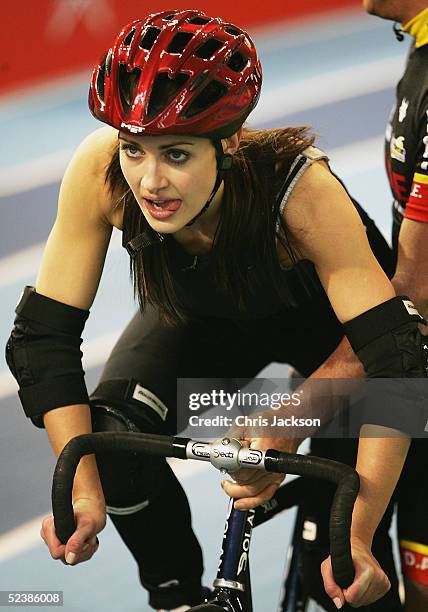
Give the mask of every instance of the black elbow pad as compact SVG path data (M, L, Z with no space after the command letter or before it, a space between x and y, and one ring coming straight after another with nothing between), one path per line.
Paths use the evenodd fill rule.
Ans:
M43 414L51 409L69 405L89 402L81 361L82 354L80 350L82 331L90 312L57 301L37 293L33 287L26 287L16 308L16 316L12 332L6 346L6 361L19 386L19 396L26 415L37 427L43 427Z
M428 388L428 380L423 381L428 377L428 353L424 338L419 330L419 323L426 323L409 299L403 296L399 296L385 302L351 320L344 325L345 332L354 351L362 363L367 375L371 380L365 384L364 400L359 409L362 422L381 425L406 432L412 437L426 437L428 432L428 413L426 400Z
M375 378L427 378L427 356L424 338L419 330L419 323L426 323L409 298L405 296L397 296L375 307L344 324L345 332L354 351L358 356L362 363L368 376Z

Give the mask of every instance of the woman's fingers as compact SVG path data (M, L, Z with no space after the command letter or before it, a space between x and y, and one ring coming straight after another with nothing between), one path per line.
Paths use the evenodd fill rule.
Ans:
M65 551L65 545L61 543L56 534L53 520L52 516L45 518L42 523L40 534L48 548L52 558L56 560L60 559L64 559Z
M391 586L388 578L375 559L370 553L361 554L360 550L353 549L353 559L356 572L354 582L346 589L342 590L340 586L336 583L333 576L330 557L324 560L321 566L321 571L325 590L339 610L346 603L355 608L370 605L385 595Z
M255 508L260 505L269 501L279 487L279 483L271 483L264 489L257 494L249 497L245 497L235 501L234 506L237 510L247 510Z
M386 594L389 590L391 585L389 580L382 570L378 571L373 567L369 567L362 572L349 588L344 590L345 601L354 607L359 607L368 605L375 602Z
M235 502L236 509L248 509L253 508L269 500L278 488L284 477L283 475L278 475L268 474L261 472L261 477L254 482L243 484L227 481L222 481L222 489L231 497L240 500Z
M60 560L66 564L73 565L87 560L91 558L98 548L99 544L96 534L96 528L93 521L82 519L79 522L76 530L65 545L61 543L56 534L53 518L52 516L43 519L40 535L48 548L52 558L56 560Z
M250 497L257 495L268 486L275 483L279 484L283 481L283 476L281 476L270 474L263 474L256 480L251 482L243 483L227 480L223 480L221 484L224 491L231 497L237 498Z
M252 483L255 483L269 474L262 470L242 468L242 469L229 473L231 480L230 482L235 483L239 485L244 485Z
M91 532L78 529L71 537L67 543L65 553L65 559L68 565L74 565L89 560L96 551L98 547L98 538Z
M332 569L331 564L331 558L329 557L323 561L321 565L321 572L324 584L324 588L326 593L332 600L335 605L338 609L342 608L345 602L344 595L341 588L337 585L333 577Z

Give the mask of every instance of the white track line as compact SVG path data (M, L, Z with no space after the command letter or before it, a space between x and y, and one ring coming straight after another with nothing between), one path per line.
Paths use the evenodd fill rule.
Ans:
M31 190L36 188L55 183L60 180L74 152L74 148L71 148L53 153L19 164L12 166L7 166L0 169L0 197L5 197Z
M306 111L321 106L384 90L395 85L401 74L404 67L404 60L400 57L393 57L325 73L280 87L262 94L259 104L250 116L250 122L255 124L266 123L267 118L271 122L293 113Z
M49 515L49 510L45 514L38 516L30 521L1 535L0 536L0 563L29 550L35 547L43 542L40 535L40 531L42 520Z
M329 152L330 162L333 170L345 181L351 177L359 175L378 167L383 168L384 142L384 138L382 134L365 140L333 149Z
M20 281L24 281L36 276L42 260L43 252L46 244L43 242L11 254L0 259L0 289L13 285ZM122 233L118 230L114 229L111 238L109 248L109 253L115 250L119 250L121 247Z
M44 543L40 535L40 530L43 519L51 514L51 510L47 509L45 513L34 518L18 527L6 532L0 536L0 563L5 562L34 548ZM196 475L212 469L210 463L191 461L185 461L177 459L168 460L176 475L181 481L189 479ZM46 549L46 555L50 554Z
M380 31L384 26L376 19L368 15L359 7L347 7L343 8L336 8L320 15L307 15L279 21L253 30L252 35L255 41L260 57L265 52L276 48L281 49L300 47L308 43L314 45L324 41L335 39L345 38L353 34L362 34L374 30Z

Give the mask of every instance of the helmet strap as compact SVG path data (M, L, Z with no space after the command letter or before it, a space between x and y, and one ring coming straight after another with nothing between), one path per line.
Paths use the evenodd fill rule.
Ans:
M201 210L190 222L186 224L186 227L193 225L198 218L203 214L204 214L209 207L221 184L227 172L231 169L233 161L232 154L224 153L221 140L217 139L212 141L216 151L217 172L215 184L209 198Z

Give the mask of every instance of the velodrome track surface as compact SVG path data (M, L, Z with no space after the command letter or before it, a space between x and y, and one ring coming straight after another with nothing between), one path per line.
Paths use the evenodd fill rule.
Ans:
M383 167L382 139L386 120L393 102L393 88L402 71L409 43L396 43L389 24L353 11L337 17L261 31L255 34L264 69L264 90L259 106L250 118L250 126L262 127L309 123L320 136L319 145L330 153L333 166L387 236L390 228L390 199ZM50 477L55 463L45 434L31 426L23 414L16 395L16 387L2 358L0 365L0 534L0 590L64 589L65 610L74 612L147 610L146 597L139 586L135 564L109 524L102 534L100 550L91 562L71 569L52 561L38 535L42 516L49 513ZM44 244L55 216L56 200L60 177L73 149L87 133L100 125L90 117L85 104L87 75L34 92L31 97L0 98L0 127L4 145L0 155L0 343L4 346L13 321L13 310L23 286L34 283ZM120 247L120 237L114 233L100 288L85 330L84 355L89 390L93 387L110 349L134 310L126 253ZM196 529L207 552L208 581L214 575L227 499L218 487L218 475L205 466L189 466L179 465L190 497ZM292 517L291 512L254 532L253 552L256 610L273 610L277 600L276 586L283 566ZM265 373L279 377L286 372L286 367L273 364Z

